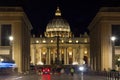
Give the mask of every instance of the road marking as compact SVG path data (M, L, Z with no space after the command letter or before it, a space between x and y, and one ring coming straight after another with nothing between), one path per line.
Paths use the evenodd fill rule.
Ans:
M13 79L16 79L14 80L19 79L23 77L18 77Z

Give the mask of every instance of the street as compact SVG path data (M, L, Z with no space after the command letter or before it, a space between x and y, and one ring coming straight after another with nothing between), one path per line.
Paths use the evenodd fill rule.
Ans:
M3 76L0 75L0 80L39 80L39 76L34 74L30 75L32 74L28 75L10 75L12 76L8 75L3 75L5 76L1 75Z
M44 75L31 74L27 75L29 74L25 75L15 75L17 76L13 75L9 76L11 75L1 76L0 75L0 80L106 80L106 77L101 76L87 75L83 75L83 79L81 79L81 75L79 74L74 74L73 76L65 74L60 74L62 75L58 74Z

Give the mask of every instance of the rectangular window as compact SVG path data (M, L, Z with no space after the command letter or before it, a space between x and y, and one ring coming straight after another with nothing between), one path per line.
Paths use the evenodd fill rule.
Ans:
M112 35L116 37L117 39L115 42L116 47L117 46L120 46L120 25L112 25Z
M11 35L11 24L2 24L1 27L1 46L9 46L10 44L9 36Z

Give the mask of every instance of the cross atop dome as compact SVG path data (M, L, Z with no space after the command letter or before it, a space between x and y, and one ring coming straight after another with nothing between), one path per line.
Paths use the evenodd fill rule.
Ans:
M57 9L55 13L55 16L61 16L61 12L58 6Z

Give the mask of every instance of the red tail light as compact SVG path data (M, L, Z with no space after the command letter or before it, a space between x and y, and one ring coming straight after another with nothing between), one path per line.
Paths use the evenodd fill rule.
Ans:
M47 71L49 72L51 70L48 69Z
M44 68L43 71L44 72L45 72Z

